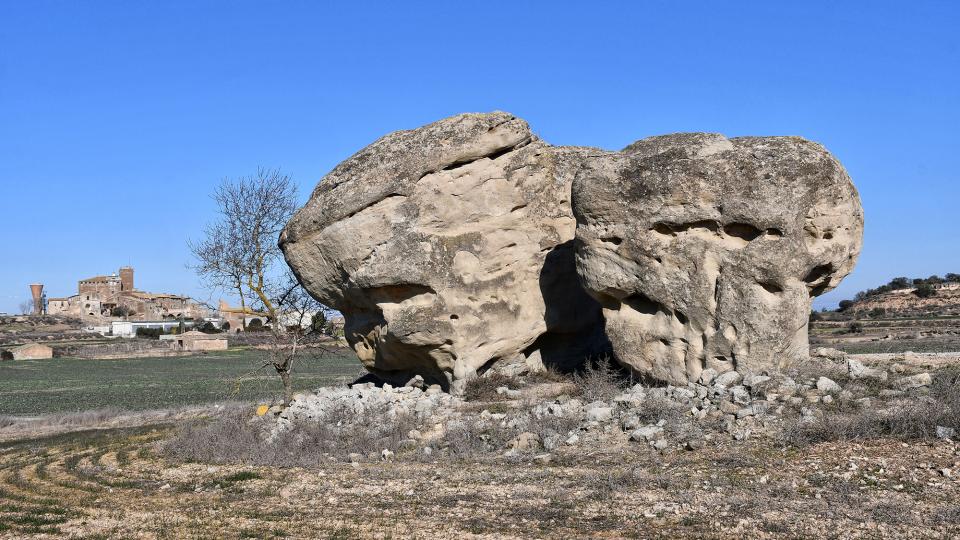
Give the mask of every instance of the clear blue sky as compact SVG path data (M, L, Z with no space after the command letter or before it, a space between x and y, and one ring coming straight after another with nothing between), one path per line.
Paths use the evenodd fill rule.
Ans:
M78 278L134 264L139 288L209 297L196 285L185 244L211 216L210 188L222 177L249 174L259 166L280 167L299 181L304 199L319 178L340 161L386 132L417 126L458 112L505 110L524 117L547 142L620 148L641 137L679 131L714 131L730 135L799 135L821 142L842 160L860 190L866 214L865 246L855 273L817 304L826 305L899 275L917 276L960 271L957 208L960 203L960 51L958 2L557 2L341 2L57 2L0 0L0 215L6 231L0 274L0 311L14 312L34 280L44 282L52 296L73 293Z

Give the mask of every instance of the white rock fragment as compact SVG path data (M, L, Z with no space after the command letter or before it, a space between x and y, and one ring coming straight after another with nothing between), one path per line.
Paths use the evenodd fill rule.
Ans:
M742 380L742 376L738 372L734 371L728 371L717 376L714 380L714 385L719 386L724 388L729 387L738 383Z
M630 433L630 439L634 441L649 441L654 439L664 432L663 427L652 425L648 425L637 429Z
M821 376L817 379L816 386L817 390L823 393L838 393L842 390L841 386L830 378Z
M903 391L930 386L932 383L932 376L928 373L921 373L919 374L900 378L894 382L894 386L899 390Z

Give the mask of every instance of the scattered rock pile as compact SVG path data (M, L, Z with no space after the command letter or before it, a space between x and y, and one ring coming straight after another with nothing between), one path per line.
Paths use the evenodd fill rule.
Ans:
M418 422L424 422L431 418L435 421L453 413L462 401L458 398L442 391L439 385L432 385L424 388L422 384L412 384L395 388L388 383L379 388L370 382L352 385L348 388L338 388L326 387L309 394L297 393L287 408L273 408L270 412L277 415L277 430L289 429L293 422L327 420L335 418L339 421L355 421L361 419L368 419L373 415L382 415L381 421L389 422L401 417L409 417Z
M680 449L695 450L705 445L761 437L781 437L787 427L815 423L826 414L840 410L869 410L878 414L895 414L901 406L921 400L933 380L930 373L892 375L883 370L866 366L854 359L823 361L829 376L811 370L790 375L746 375L733 372L718 373L708 367L697 381L680 386L632 385L605 399L585 401L574 384L560 384L559 393L545 398L531 386L499 387L496 402L468 402L441 391L440 387L354 385L348 389L323 389L312 395L300 395L278 416L277 431L288 430L313 422L356 423L359 430L371 421L371 412L379 423L406 421L409 426L398 446L377 449L391 452L412 451L420 455L464 453L468 441L473 452L510 457L535 455L539 460L549 460L551 453L571 447L594 444L644 444L658 450ZM936 435L942 438L955 437L954 427L937 426Z

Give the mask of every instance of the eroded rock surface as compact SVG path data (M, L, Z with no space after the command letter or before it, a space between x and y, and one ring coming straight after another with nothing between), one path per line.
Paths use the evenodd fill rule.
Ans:
M593 152L582 161L572 191L577 223L577 269L584 285L603 305L606 329L618 360L641 374L677 385L698 380L705 369L754 373L777 369L808 354L807 324L812 298L833 288L852 269L861 246L863 215L857 192L841 165L822 146L797 137L753 137L729 139L717 134L694 133L653 137L639 141L618 152Z
M577 283L572 242L576 228L569 199L573 175L558 163L555 149L536 138L522 119L499 113L458 115L417 129L388 134L340 164L319 183L307 205L294 216L279 241L288 262L309 292L345 315L345 336L367 369L382 377L402 380L417 373L444 385L461 382L492 363L538 367L542 362L570 363L606 346L599 306Z
M797 137L735 138L697 132L642 139L619 152L577 147L553 147L536 138L522 119L500 113L459 115L417 129L389 134L340 164L320 182L307 205L287 225L280 242L289 264L312 295L345 314L345 336L369 371L401 383L416 373L449 388L494 365L511 375L549 363L573 365L613 344L616 359L640 374L676 385L737 370L747 375L775 370L807 355L807 322L812 298L831 289L852 269L861 245L863 217L857 193L840 164L821 146Z

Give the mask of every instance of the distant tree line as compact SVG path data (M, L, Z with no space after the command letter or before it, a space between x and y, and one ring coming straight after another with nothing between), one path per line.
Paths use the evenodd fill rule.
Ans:
M166 331L161 328L137 327L135 331L136 337L148 339L159 339L160 335L169 334L175 335L186 332L186 323L182 320L180 326L172 327ZM229 325L224 323L225 328L219 328L210 321L203 321L197 320L191 321L193 325L192 329L198 331L208 334L217 334L229 329Z
M898 277L894 278L887 283L876 288L858 292L852 300L844 300L839 302L839 311L845 311L858 302L892 291L914 288L914 294L919 297L924 298L936 295L935 285L947 283L960 283L960 274L948 272L945 276L933 275L927 278L916 278Z

